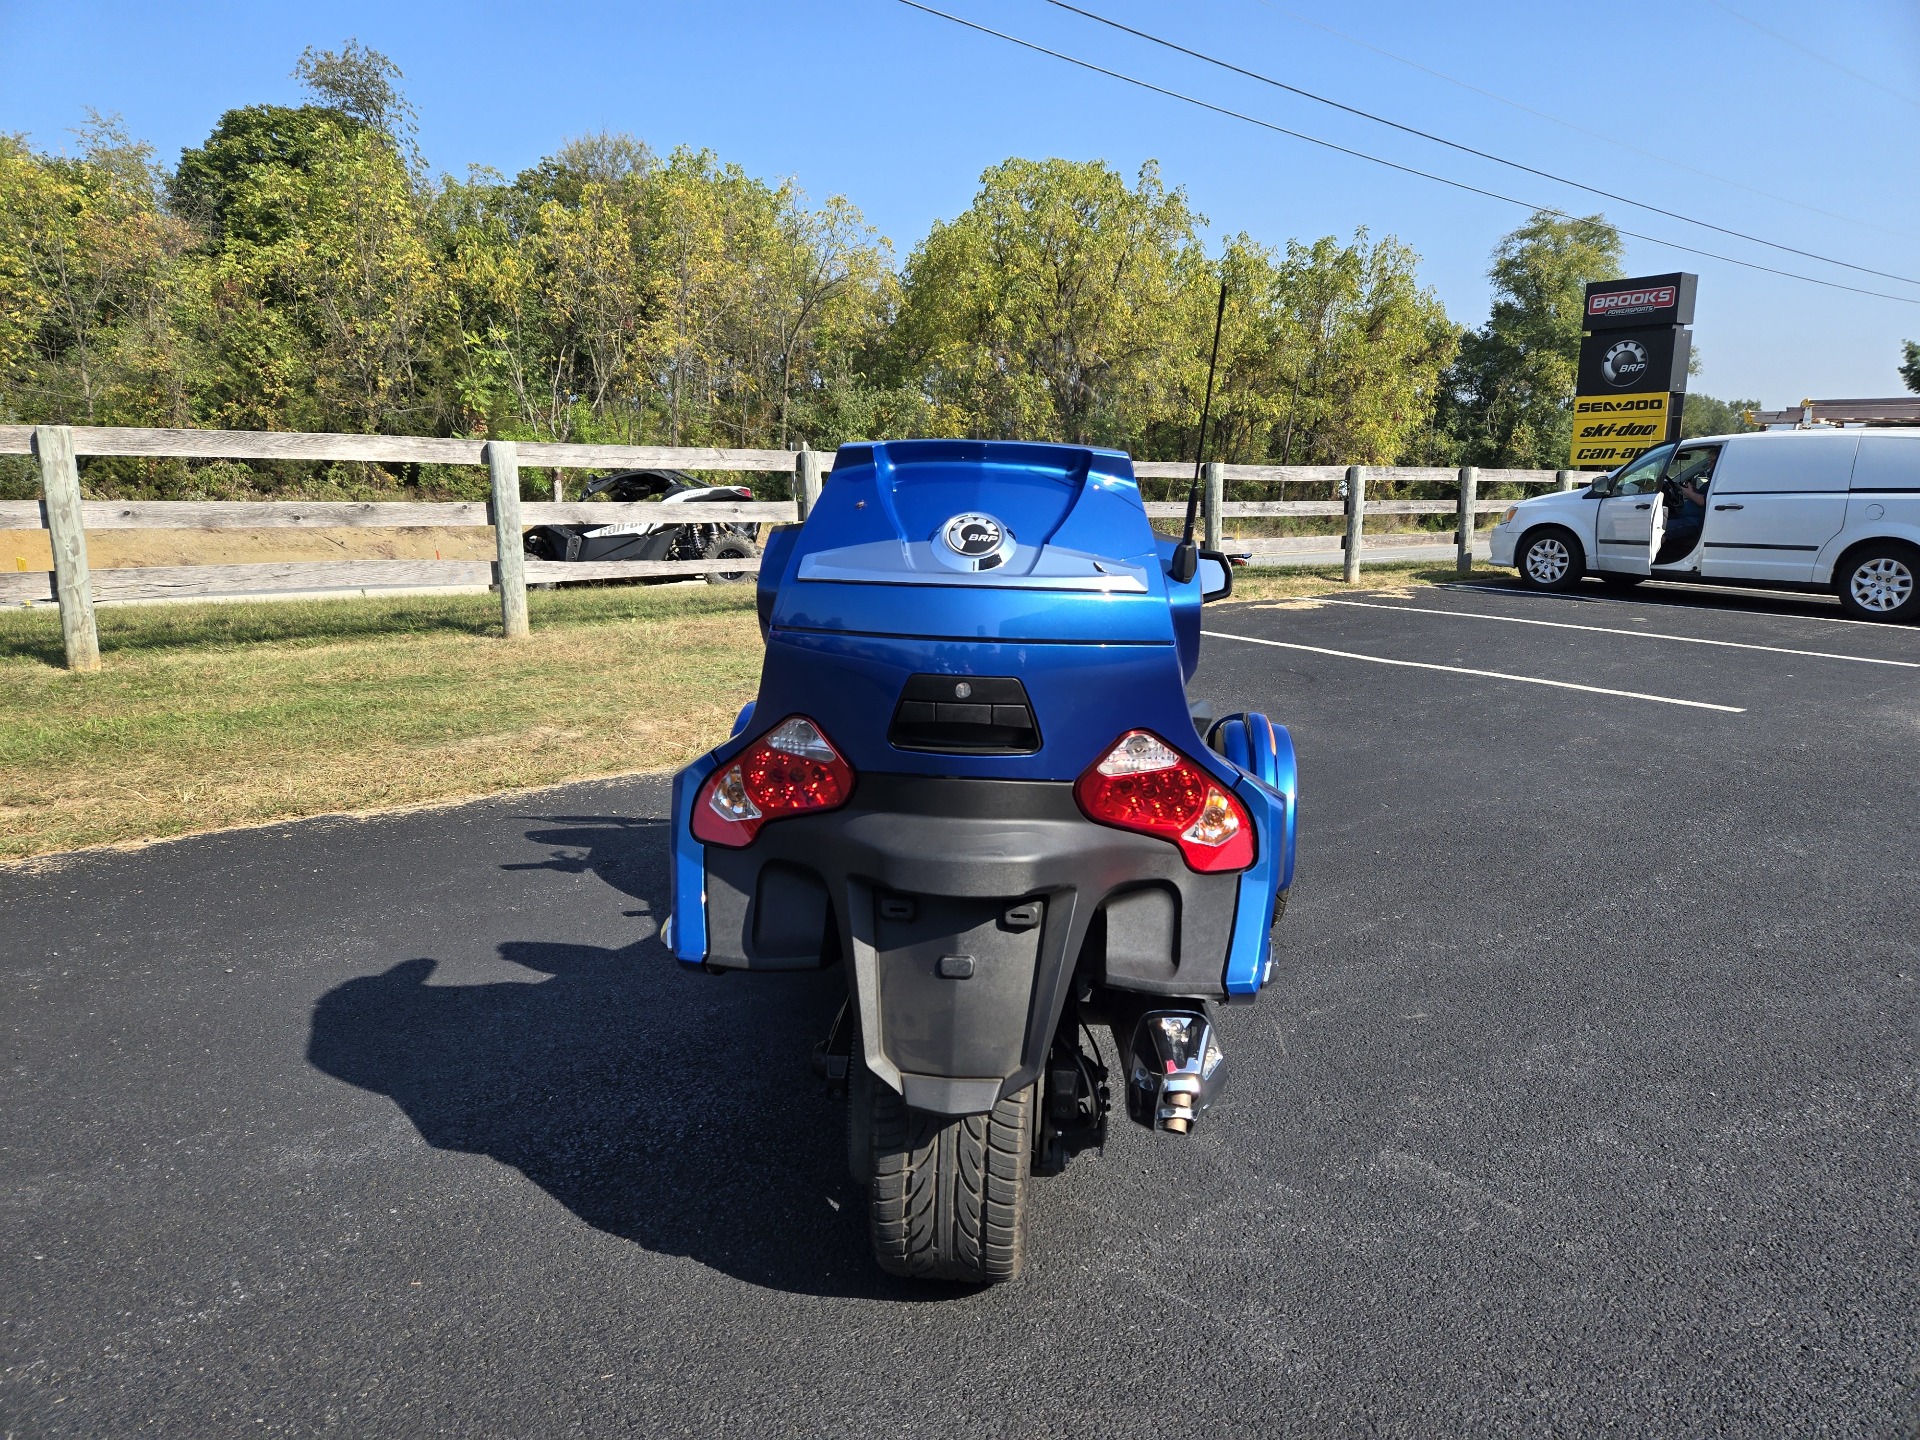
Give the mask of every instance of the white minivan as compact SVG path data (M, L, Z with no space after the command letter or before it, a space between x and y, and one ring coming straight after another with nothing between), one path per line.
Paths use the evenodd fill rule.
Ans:
M1762 432L1688 440L1658 447L1577 491L1538 496L1509 507L1492 531L1492 563L1517 567L1522 584L1542 590L1570 590L1588 573L1622 587L1655 578L1834 590L1847 611L1864 619L1920 619L1920 430L1828 429Z

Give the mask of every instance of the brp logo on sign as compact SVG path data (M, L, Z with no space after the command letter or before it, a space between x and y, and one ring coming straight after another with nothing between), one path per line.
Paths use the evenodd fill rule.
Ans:
M1003 563L1013 548L1013 535L999 520L983 513L971 512L955 516L942 527L940 538L953 558L947 562L957 568L976 571L994 568Z
M1608 349L1602 361L1601 373L1607 383L1621 389L1631 388L1646 377L1650 368L1650 361L1645 347L1636 340L1622 340Z

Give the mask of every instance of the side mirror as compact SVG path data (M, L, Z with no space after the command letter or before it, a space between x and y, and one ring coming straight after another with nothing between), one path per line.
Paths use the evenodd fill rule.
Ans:
M1203 603L1228 598L1232 592L1232 572L1230 563L1223 553L1201 550L1199 554L1199 561L1197 573Z

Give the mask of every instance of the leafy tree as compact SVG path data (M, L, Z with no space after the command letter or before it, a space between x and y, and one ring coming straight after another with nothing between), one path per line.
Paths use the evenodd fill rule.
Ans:
M889 248L841 196L814 210L791 182L770 186L702 151L678 150L663 163L632 137L601 134L570 143L507 186L489 174L444 184L434 204L436 246L443 255L457 340L456 386L466 413L551 436L693 443L781 444L854 399L853 361L883 329L893 285Z
M822 386L844 356L874 336L889 306L892 284L889 247L842 196L813 211L792 182L770 187L706 152L680 149L647 182L647 212L658 315L647 341L654 392L664 404L667 443L685 443L695 435L737 444L789 440L795 393Z
M170 309L190 232L161 208L159 178L149 147L130 141L116 120L92 115L75 158L35 156L19 137L0 136L0 385L0 409L24 420L71 419L82 423L181 422L180 360Z
M219 229L203 261L210 304L204 341L212 362L201 406L209 423L241 427L371 430L400 427L419 402L414 385L441 287L407 170L385 137L351 121L333 127L331 143L283 161L276 152L234 167L219 191ZM308 133L324 133L331 123L322 113Z
M1524 468L1555 468L1565 464L1571 440L1571 407L1584 315L1584 287L1588 282L1621 277L1622 246L1618 232L1599 215L1575 218L1542 211L1500 241L1489 273L1495 297L1489 322L1463 337L1459 359L1448 379L1442 423L1451 430L1465 463Z
M908 260L893 345L895 373L919 385L929 400L936 431L975 436L1017 435L1082 443L1123 444L1168 409L1175 393L1172 361L1186 353L1209 273L1184 192L1164 188L1154 164L1143 165L1133 188L1103 163L1012 159L986 172L972 206L952 222L937 225Z
M768 331L779 370L777 389L778 418L772 437L777 447L787 447L797 385L815 391L836 381L844 387L852 379L844 359L876 341L889 315L894 292L890 247L845 197L833 196L818 211L807 211L797 190L789 184L778 191L776 215L757 274L755 314Z
M1761 408L1758 399L1723 401L1703 394L1688 393L1685 398L1682 420L1682 438L1694 438L1699 436L1744 433L1761 428L1745 420L1745 412Z
M1920 344L1913 341L1903 341L1903 362L1899 367L1899 372L1907 388L1912 391L1920 392Z
M225 112L203 146L186 149L166 188L173 211L201 228L215 247L225 241L235 198L251 174L266 167L311 174L359 128L359 123L339 110L318 106L291 107L259 105ZM263 212L256 206L248 218L255 224L271 219L277 227L271 231L244 232L235 238L269 244L283 237L290 218L283 213Z
M1459 337L1436 296L1417 284L1417 255L1391 237L1373 244L1363 227L1348 245L1329 237L1274 253L1242 234L1229 243L1222 265L1231 298L1222 344L1222 379L1216 402L1223 437L1233 458L1254 462L1391 464L1403 460L1430 426L1440 375L1453 360Z
M305 48L292 74L322 104L340 112L386 138L415 174L424 176L426 166L417 146L417 115L399 87L403 74L391 59L350 37L339 52Z
M321 105L248 107L225 113L204 145L185 151L168 188L173 209L200 227L205 237L197 261L201 302L193 307L205 360L195 407L206 423L243 427L380 429L446 410L422 395L422 378L434 368L426 355L445 287L426 235L427 207L413 135L413 112L396 85L401 73L387 58L350 40L341 52L306 51L295 71Z
M618 186L647 178L660 164L652 149L632 135L604 130L567 140L554 155L545 158L519 176L515 187L537 203L555 200L569 207L579 205L586 185Z
M793 180L764 181L702 149L659 156L635 136L604 132L574 138L512 180L486 170L428 181L397 65L351 39L340 51L306 50L296 69L311 103L231 108L169 175L110 122L96 122L73 157L38 154L21 138L0 136L0 414L15 419L784 446L905 433L1029 436L1121 445L1148 459L1192 453L1218 282L1224 274L1234 293L1221 348L1218 452L1237 459L1388 463L1435 450L1434 399L1458 338L1403 245L1365 235L1268 248L1240 235L1211 261L1185 197L1147 164L1132 181L1101 163L1012 159L986 172L972 206L928 235L899 273L889 244L844 196L813 203ZM131 468L124 493L178 480ZM393 481L372 474L338 482L377 490ZM273 482L310 483L296 466Z

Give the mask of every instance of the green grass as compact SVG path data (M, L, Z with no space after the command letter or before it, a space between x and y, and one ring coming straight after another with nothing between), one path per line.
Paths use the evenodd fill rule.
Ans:
M58 617L51 607L0 613L0 860L317 814L443 801L596 776L673 768L718 742L757 685L761 650L750 587L576 587L530 595L532 638L512 644L500 638L497 598L473 596L105 607L99 610L103 670L87 676L64 671ZM1338 568L1237 574L1236 601L1284 601L1342 588ZM1454 573L1416 565L1365 566L1368 588L1426 584Z
M671 768L714 744L757 684L760 649L750 590L712 587L606 588L530 595L533 636L512 644L498 637L498 601L484 596L101 608L103 668L90 676L63 671L57 616L49 610L0 613L0 859L313 814L444 800L597 775Z

